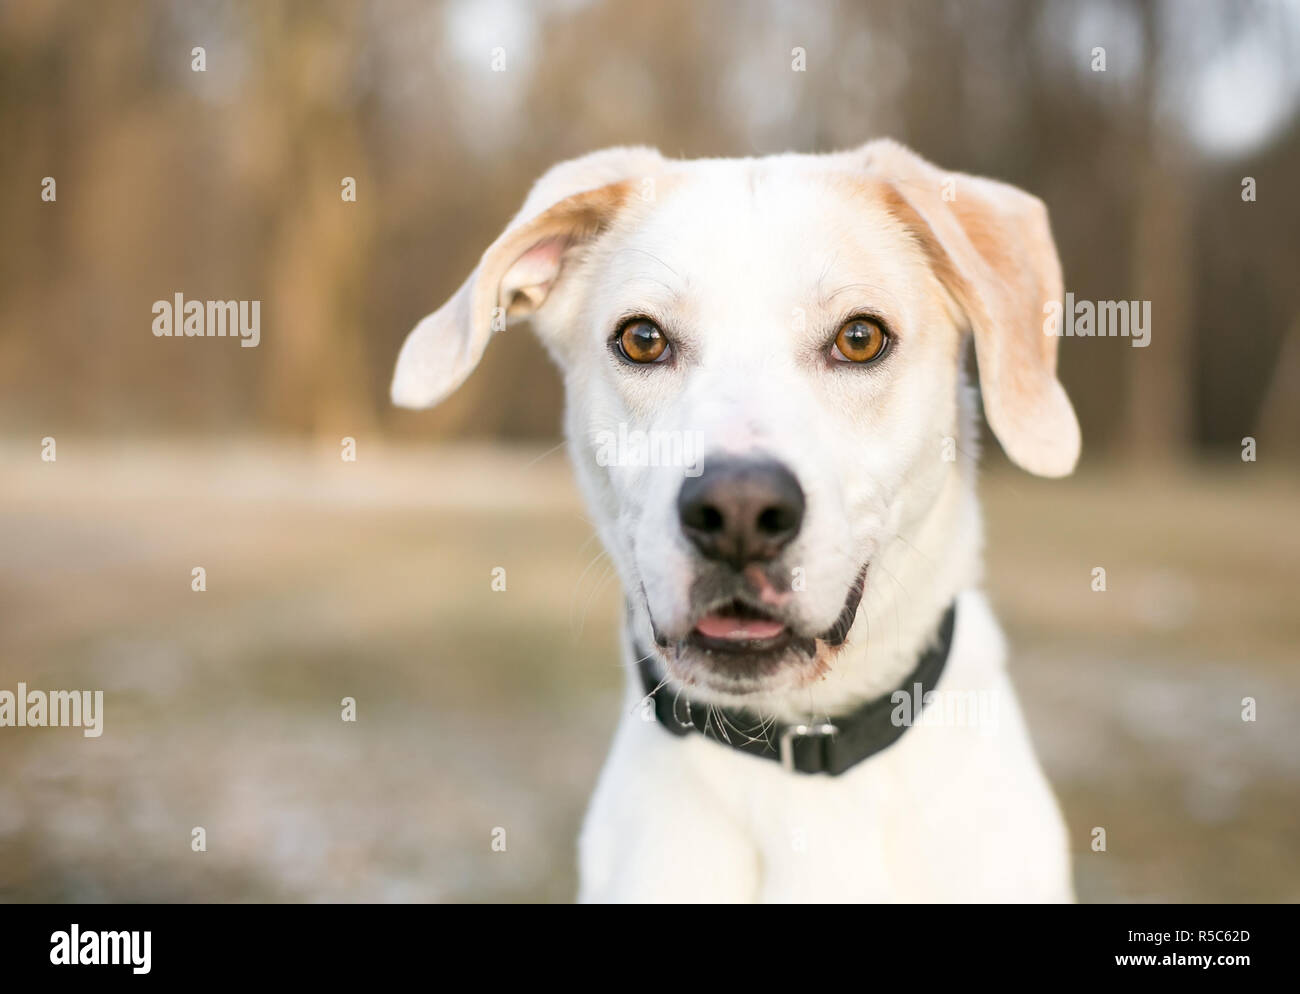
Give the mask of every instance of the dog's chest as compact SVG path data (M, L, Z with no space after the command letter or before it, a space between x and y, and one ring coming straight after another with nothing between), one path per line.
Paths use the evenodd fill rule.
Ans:
M1000 808L979 795L996 752L991 743L957 742L950 729L914 728L904 740L841 777L803 776L765 769L751 782L743 818L762 859L760 899L770 901L830 900L883 901L952 899L954 893L987 891L980 868L992 860L1004 866L1011 841L1007 830L1015 815L1011 808L1032 799L1002 798Z
M1008 704L996 727L936 722L911 729L898 743L839 777L798 775L717 748L703 757L729 785L717 794L752 841L759 858L758 900L768 901L933 901L1023 899L1029 893L1056 900L1044 879L1064 879L1059 868L1065 856L1058 810L1035 761L1006 677L1000 674L993 689Z
M699 736L673 737L639 709L636 689L630 690L624 719L588 815L581 851L586 900L747 901L787 902L1070 901L1069 843L1058 807L1034 755L1010 681L1002 664L999 635L991 617L968 598L963 604L965 622L937 698L897 742L837 777L789 772L774 762L734 750Z

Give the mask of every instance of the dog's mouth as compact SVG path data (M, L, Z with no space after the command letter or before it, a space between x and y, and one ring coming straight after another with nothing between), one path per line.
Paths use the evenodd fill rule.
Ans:
M673 642L655 628L655 641L664 652L670 673L687 684L711 686L721 691L744 694L770 689L775 682L808 682L825 672L835 649L843 645L854 622L865 584L867 566L863 566L848 590L840 612L830 626L822 632L807 632L781 610L764 604L745 593L711 603L695 616L687 635Z
M791 628L780 618L766 610L737 598L704 614L697 619L686 640L692 646L710 651L723 652L765 652L787 646L792 640Z

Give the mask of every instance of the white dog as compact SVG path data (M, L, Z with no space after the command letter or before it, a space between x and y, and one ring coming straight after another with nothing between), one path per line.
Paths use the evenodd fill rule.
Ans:
M1061 301L1062 276L1043 203L1004 183L943 172L894 142L876 141L848 153L674 162L647 148L611 148L552 168L452 300L420 323L403 344L391 390L397 405L434 405L471 374L494 331L527 316L564 373L568 447L597 528L621 576L627 604L623 649L629 673L624 712L579 841L583 901L1071 901L1069 844L1057 805L1036 761L1007 675L1003 637L979 590L981 526L975 491L976 398L963 377L964 333L972 332L986 420L1013 462L1044 477L1069 474L1081 447L1075 412L1055 375L1056 339L1044 331L1045 305ZM671 458L694 445L698 461Z

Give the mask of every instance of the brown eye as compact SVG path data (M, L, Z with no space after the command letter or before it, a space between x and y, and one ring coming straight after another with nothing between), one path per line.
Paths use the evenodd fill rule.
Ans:
M668 340L659 327L647 319L635 319L623 327L616 339L620 353L631 362L639 364L647 364L663 361L668 356Z
M851 319L840 328L835 340L832 355L837 361L845 361L855 363L868 363L880 357L889 341L889 337L882 327L874 320L859 317Z

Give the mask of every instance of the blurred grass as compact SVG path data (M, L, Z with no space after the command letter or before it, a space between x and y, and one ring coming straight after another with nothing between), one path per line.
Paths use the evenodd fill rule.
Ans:
M356 464L341 463L337 447L264 443L118 443L60 435L58 463L44 464L31 444L0 446L0 688L105 689L105 735L89 740L73 729L0 729L0 897L7 900L567 901L574 891L574 837L619 710L618 584L585 519L562 453L497 447L385 448L362 439ZM1156 475L1101 469L1052 483L997 470L984 475L989 587L1013 646L1012 665L1041 756L1062 800L1074 845L1083 900L1300 901L1300 675L1294 667L1300 627L1295 601L1300 535L1294 523L1300 479L1253 464L1225 464ZM1258 698L1259 722L1240 721L1241 697ZM1089 851L1092 826L1107 828L1108 852ZM357 698L358 722L340 721L342 697ZM192 827L207 829L208 852L190 852ZM207 592L190 591L190 569L207 568ZM1107 569L1106 593L1089 589L1094 565ZM507 569L507 591L491 591L492 567ZM493 829L505 829L506 852L492 850Z

